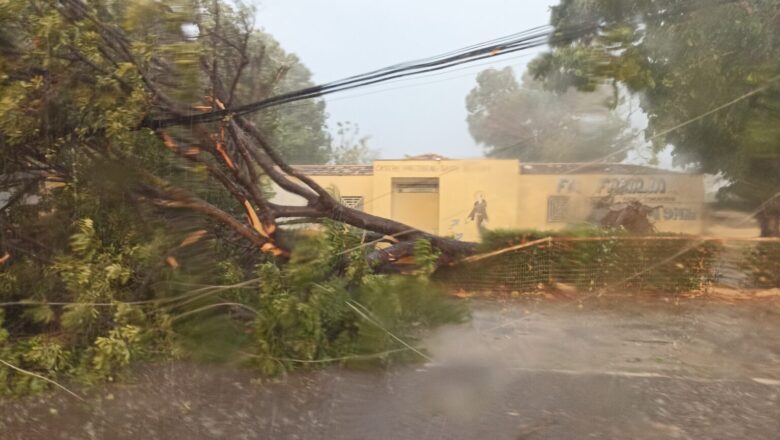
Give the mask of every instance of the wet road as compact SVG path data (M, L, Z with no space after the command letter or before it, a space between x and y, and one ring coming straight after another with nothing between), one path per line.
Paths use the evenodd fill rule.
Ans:
M135 384L103 386L92 390L87 403L82 403L57 392L16 402L0 402L0 439L210 439L214 438L247 439L567 439L576 438L639 439L780 439L780 302L756 301L728 304L694 300L678 303L657 299L590 299L585 301L527 300L473 303L474 317L468 324L440 329L425 341L434 361L380 372L361 372L333 368L315 373L295 375L273 384L256 384L250 372L227 368L179 363L149 366L139 372Z

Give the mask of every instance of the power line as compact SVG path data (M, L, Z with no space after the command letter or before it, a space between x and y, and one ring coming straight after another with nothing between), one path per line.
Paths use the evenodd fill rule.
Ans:
M336 98L327 99L328 103L335 102L368 96L380 93L401 90L435 84L474 76L480 73L476 70L486 66L494 66L532 56L536 53L527 53L513 57L505 58L500 61L490 61L450 70L443 72L438 72L417 77L405 78L388 81L387 84L390 85L405 83L397 87L390 87L373 90L361 93L350 94ZM416 80L436 77L450 73L468 70L473 70L471 72L459 75L449 76L435 80L414 83ZM302 103L288 105L284 108L295 108L305 105Z
M450 68L460 65L545 45L554 40L558 42L574 39L598 28L592 26L582 26L565 31L554 32L550 26L537 27L526 31L429 58L394 65L363 74L279 95L263 100L228 109L159 120L149 120L144 125L151 128L158 128L175 125L184 125L217 121L229 115L243 115L286 103L313 98L410 76L415 76Z
M232 108L163 119L148 118L142 126L152 128L158 128L177 125L188 125L218 121L228 116L238 116L255 112L271 107L297 101L319 97L329 94L389 81L395 79L424 74L454 67L459 65L545 45L559 46L596 32L602 28L602 23L591 23L575 26L561 30L556 30L550 25L539 26L527 30L432 57L397 64L362 74L351 76L343 79L282 94L273 97ZM675 12L690 11L702 7L692 3ZM723 0L721 4L735 3L735 0ZM663 10L664 15L671 11Z

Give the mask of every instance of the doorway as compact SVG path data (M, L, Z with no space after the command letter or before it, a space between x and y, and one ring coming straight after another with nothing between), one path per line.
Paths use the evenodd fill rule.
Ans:
M438 234L439 218L439 178L392 178L392 198L391 215L392 219L414 227L429 233Z

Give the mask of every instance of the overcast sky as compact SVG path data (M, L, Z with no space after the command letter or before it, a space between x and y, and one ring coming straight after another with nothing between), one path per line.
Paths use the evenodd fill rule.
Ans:
M400 62L435 55L549 23L549 7L558 2L550 0L398 0L392 1L344 0L256 0L258 26L273 35L288 52L295 53L312 72L316 83L327 82ZM482 152L469 135L466 122L465 97L474 86L476 74L484 68L512 65L518 74L539 50L511 54L491 60L453 69L434 76L404 80L332 95L327 99L330 126L341 120L359 124L362 134L370 135L370 146L380 151L381 157L387 159L425 153L435 153L455 158L480 157Z

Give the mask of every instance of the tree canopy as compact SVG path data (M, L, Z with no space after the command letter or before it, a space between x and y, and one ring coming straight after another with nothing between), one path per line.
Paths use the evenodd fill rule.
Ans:
M466 98L468 114L467 120L470 132L475 141L484 145L488 156L499 158L517 158L524 161L571 162L587 161L609 156L612 161L621 161L625 156L624 143L628 142L628 123L616 115L613 89L603 84L592 93L578 92L572 88L560 94L545 90L542 83L524 75L522 85L518 83L511 68L507 67L501 70L489 69L482 72L477 76L477 85Z
M310 73L295 57L284 52L271 36L255 31L252 10L238 3L215 0L150 1L146 0L13 0L0 2L0 199L0 359L20 370L0 369L0 395L39 390L48 384L39 377L75 376L88 381L115 378L134 360L162 353L171 357L242 347L257 354L258 366L269 374L301 366L270 357L312 360L383 350L388 342L380 338L376 327L354 313L353 300L394 326L394 334L424 319L440 295L422 277L402 279L380 274L383 264L405 255L418 254L422 261L438 261L441 251L471 250L473 245L412 230L406 225L345 207L330 192L289 164L330 162L332 139L324 130L325 109L323 101L302 101L249 115L230 115L216 121L153 128L149 121L219 111L309 85ZM279 218L325 223L322 234L302 236L280 229ZM269 181L307 201L305 206L282 205L271 202ZM370 245L391 243L384 250ZM405 232L399 240L386 236Z
M361 135L359 126L349 121L337 122L336 138L334 136L331 153L331 162L334 164L369 164L378 157L378 152L370 148L368 144L369 136Z
M326 126L326 106L324 100L304 100L288 106L272 108L253 115L250 119L267 134L270 143L280 146L279 152L286 161L293 164L316 164L325 163L332 159L331 148L331 139ZM247 52L249 58L246 72L241 81L240 99L236 104L258 101L274 95L302 89L313 86L310 72L295 55L288 54L271 35L256 30L250 35Z
M552 11L552 23L559 31L584 23L600 23L600 29L570 42L560 43L532 63L531 72L551 89L561 91L572 85L582 90L592 90L605 79L623 85L628 92L637 95L649 121L646 135L658 150L671 144L676 163L692 166L704 172L723 175L729 183L720 193L720 199L755 211L764 235L779 235L780 201L776 190L780 187L780 26L780 3L776 0L707 1L585 0L562 0Z
M57 2L13 2L3 12L2 109L0 113L4 187L13 191L15 201L56 184L59 192L74 191L91 180L100 188L124 175L130 175L126 182L116 184L130 200L167 211L187 211L227 228L237 240L247 242L264 252L280 255L289 253L277 238L276 219L288 217L331 218L382 234L392 234L410 229L405 225L344 207L323 188L290 166L290 162L328 162L330 141L322 131L324 110L322 102L298 103L254 116L235 116L208 123L150 129L149 120L184 116L206 111L223 110L308 83L310 74L294 57L286 55L271 38L254 31L251 9L215 1L182 1L174 3L64 0ZM306 207L272 204L261 188L268 179L308 201ZM435 247L462 248L453 240L431 236ZM114 166L123 169L121 174L100 173ZM410 233L409 241L420 238Z

